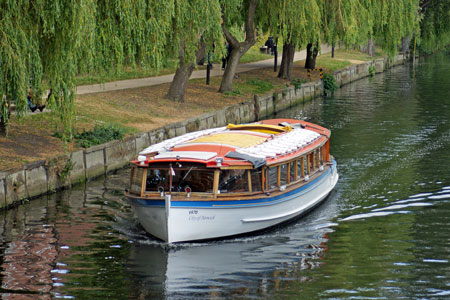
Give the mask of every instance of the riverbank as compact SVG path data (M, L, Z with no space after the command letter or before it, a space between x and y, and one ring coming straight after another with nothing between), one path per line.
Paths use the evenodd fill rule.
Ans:
M274 87L274 91L262 93L251 89L224 95L216 92L215 85L219 84L221 78L213 78L211 86L207 86L198 79L192 80L184 103L150 101L148 94L159 99L151 87L112 92L78 97L77 106L87 110L104 112L105 118L109 115L120 115L125 121L130 119L141 127L135 129L135 133L129 135L122 141L115 141L86 149L80 149L74 144L67 145L69 154L64 154L64 148L59 151L40 152L39 144L44 149L53 142L58 145L58 140L49 133L50 129L45 124L49 114L41 114L36 117L40 121L41 127L33 124L33 120L27 120L23 122L28 130L23 130L26 136L32 136L36 144L28 145L36 155L34 161L24 163L22 167L13 168L0 173L0 207L6 207L19 203L24 199L29 199L86 180L99 176L125 166L132 157L143 148L151 144L188 132L235 123L250 122L270 115L302 101L306 101L323 94L322 82L316 79L320 76L318 72L312 74L310 82L302 84L301 88L297 88L274 76L273 69L260 69L240 74L238 79L234 83L235 88L239 89L239 83L246 83L251 80L269 80ZM384 58L351 66L335 72L336 81L340 85L371 75L372 70L380 73L389 67L403 62L403 56L398 56L391 62ZM146 110L152 110L152 122L146 123L138 113ZM293 78L308 78L305 69L295 67ZM121 106L116 100L121 97L127 99L128 107ZM93 119L78 119L78 125L91 124ZM167 88L162 85L158 85L160 92ZM106 102L114 109L107 110ZM140 93L147 96L139 97ZM10 135L14 134L12 128Z

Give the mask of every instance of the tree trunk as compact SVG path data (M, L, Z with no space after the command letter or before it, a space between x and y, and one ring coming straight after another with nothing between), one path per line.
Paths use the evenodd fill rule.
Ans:
M187 87L189 79L195 67L194 63L186 64L184 60L180 60L179 65L172 81L168 92L166 97L173 101L180 102L184 102L184 97Z
M404 54L408 54L410 52L409 49L411 41L411 37L402 37L401 42L401 47L400 52Z
M256 43L255 27L254 23L256 8L259 0L250 0L247 12L247 16L245 26L245 42L240 42L230 33L226 27L225 23L222 23L223 32L227 40L231 47L231 51L229 59L225 69L220 88L219 87L219 92L223 93L232 91L232 82L238 65L241 57Z
M181 43L179 55L179 65L172 81L168 92L166 96L170 100L178 102L184 102L184 96L188 85L189 79L195 67L195 63L186 63L184 57L184 43ZM202 40L196 53L196 61L197 63L203 59L206 51L206 45Z
M4 122L3 123L3 118L4 117L0 116L0 136L1 136L5 137L6 135L6 126Z
M335 54L335 44L333 41L332 45L331 58L334 58Z
M308 43L307 48L307 55L305 63L305 68L308 69L315 69L316 60L318 53L318 45L317 43L315 47L314 45L314 49L312 49L313 47L312 43Z
M292 43L288 43L286 42L283 46L282 61L280 67L279 74L278 72L278 77L290 80L291 78L291 74L293 65L293 61L295 52L295 47Z
M232 46L230 56L229 56L223 76L220 88L219 87L219 92L224 93L222 92L232 91L232 83L236 70L237 67L239 63L240 59L245 52L242 52Z
M11 113L9 109L11 106L10 107L10 103L7 102L6 96L2 96L4 97L0 98L0 108L3 113L6 113L8 120L10 117L10 113ZM4 118L3 114L0 114L0 136L1 136L5 137L7 134L7 125Z
M367 53L369 56L374 57L375 53L375 41L371 38L368 39L367 48Z

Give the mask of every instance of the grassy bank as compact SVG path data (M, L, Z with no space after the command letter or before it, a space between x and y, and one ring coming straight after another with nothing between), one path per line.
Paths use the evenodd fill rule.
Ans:
M191 80L183 103L176 103L164 98L170 83L154 86L77 96L75 107L76 112L75 125L75 131L80 132L91 129L98 125L112 125L123 130L127 134L147 131L158 127L222 108L229 105L252 99L254 94L264 94L270 91L282 89L286 86L292 85L291 81L278 78L272 68L264 68L239 74L233 82L233 92L223 94L217 93L222 77L212 77L210 85L206 85L204 79L197 79ZM0 137L0 171L21 167L25 164L37 160L47 159L79 148L75 141L70 143L65 143L54 136L55 121L52 113L35 113L30 114L19 122L13 116L8 138ZM355 51L336 50L335 58L330 59L330 54L322 55L317 58L317 68L323 68L325 72L331 73L338 69L343 68L349 65L374 59ZM292 80L301 79L305 81L319 79L319 72L312 72L310 79L304 67L304 61L295 62L292 74ZM253 59L259 57L259 48ZM136 77L146 74L140 72Z

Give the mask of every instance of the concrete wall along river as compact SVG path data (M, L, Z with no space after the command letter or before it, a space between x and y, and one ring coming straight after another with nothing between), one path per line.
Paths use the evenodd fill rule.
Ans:
M321 80L302 84L301 88L289 87L283 90L259 96L255 95L253 100L230 106L223 109L146 132L124 138L122 141L114 141L75 152L48 160L37 161L26 165L23 169L6 172L0 172L0 210L18 204L25 200L30 199L48 193L106 174L111 171L125 167L132 158L141 150L148 146L179 135L194 131L223 126L229 123L245 123L265 118L300 102L309 100L323 95L323 88ZM370 67L374 68L375 73L380 73L391 67L404 63L404 55L398 55L391 61L387 58L383 58L357 65L354 65L338 71L334 74L337 84L341 86L370 75Z

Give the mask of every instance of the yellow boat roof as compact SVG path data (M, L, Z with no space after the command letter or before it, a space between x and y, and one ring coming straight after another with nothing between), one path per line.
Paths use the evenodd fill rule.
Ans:
M266 141L268 137L263 137L255 135L248 134L244 134L237 132L229 132L227 133L220 133L204 136L191 141L188 143L208 143L223 144L242 148L246 148L258 145Z
M288 125L289 126L284 126L265 124L241 124L243 125L228 124L227 129L232 130L246 130L271 134L276 134L284 132L288 132L292 130L292 127Z

